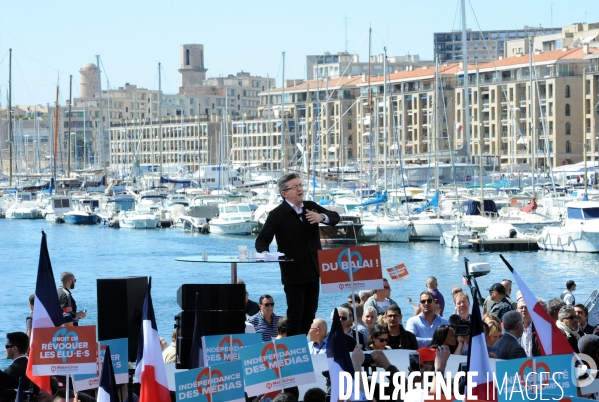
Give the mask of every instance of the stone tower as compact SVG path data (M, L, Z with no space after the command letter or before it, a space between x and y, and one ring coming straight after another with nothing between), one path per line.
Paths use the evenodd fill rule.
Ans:
M92 63L86 63L80 71L80 95L82 99L91 99L98 94L98 76L99 72L97 66Z
M199 44L186 44L181 46L180 58L181 64L179 71L181 80L180 88L193 87L198 87L206 78L206 68L204 68L204 62L203 45Z

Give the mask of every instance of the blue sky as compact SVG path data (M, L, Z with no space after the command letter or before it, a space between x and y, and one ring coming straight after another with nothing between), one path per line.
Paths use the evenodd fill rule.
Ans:
M0 86L2 107L6 105L8 80L8 49L13 48L13 104L44 104L54 102L56 84L60 84L60 104L68 100L69 74L73 74L73 97L79 97L79 69L88 62L95 62L95 54L101 55L104 73L102 86L115 88L128 83L151 89L158 89L157 68L158 61L163 64L162 87L166 93L177 93L179 84L179 46L186 43L204 44L205 65L209 77L236 73L242 70L257 75L274 77L279 85L282 75L282 52L286 51L285 78L305 78L305 56L309 54L335 53L346 49L346 25L347 29L347 51L360 54L360 60L366 60L368 53L368 27L372 27L372 54L382 53L385 45L389 56L415 54L427 59L433 58L433 32L460 29L459 0L400 0L340 1L334 0L272 1L268 0L234 1L175 0L171 1L104 0L100 2L50 1L35 0L25 2L3 1L0 7ZM577 22L599 22L599 8L596 0L466 0L468 27L474 30L501 29L518 29L526 26L562 26Z

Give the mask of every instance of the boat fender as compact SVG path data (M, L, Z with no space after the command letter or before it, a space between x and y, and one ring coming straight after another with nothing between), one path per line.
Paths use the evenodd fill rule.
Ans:
M558 237L557 241L557 245L558 247L562 247L562 244L561 237Z

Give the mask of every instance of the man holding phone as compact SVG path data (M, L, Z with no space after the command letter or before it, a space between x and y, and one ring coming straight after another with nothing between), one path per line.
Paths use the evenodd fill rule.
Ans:
M75 321L73 325L77 326L78 324L77 320L81 319L86 317L86 310L81 311L77 312L77 305L73 297L71 292L75 287L76 280L75 275L71 272L66 271L62 273L60 278L62 284L57 290L58 295L62 310L63 310L63 314L69 314Z

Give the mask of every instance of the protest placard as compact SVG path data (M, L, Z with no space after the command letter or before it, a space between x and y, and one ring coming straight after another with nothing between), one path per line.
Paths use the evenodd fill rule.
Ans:
M202 351L203 351L206 364L210 365L227 361L237 360L239 358L238 353L239 349L246 346L257 344L262 342L262 335L259 333L252 333L250 334L216 335L202 337Z
M48 375L91 374L96 373L96 358L97 353L96 326L73 326L66 327L35 328L33 339L35 352L28 358L32 359L33 374L37 376Z
M73 376L74 388L77 390L97 388L99 385L99 376L104 359L104 355L106 350L106 346L110 345L111 357L115 378L116 384L123 384L128 382L128 364L127 360L128 356L128 338L120 338L118 339L108 340L99 342L100 355L97 359L97 369L95 373L91 374L79 374Z
M222 363L175 373L176 401L195 402L245 402L245 397L243 379L243 363L239 360Z
M372 289L379 289L383 288L380 249L378 245L372 245L370 246L361 246L346 248L340 248L321 250L318 251L319 268L321 276L321 288L323 293L329 293L365 290Z
M573 355L557 355L509 360L496 362L496 377L494 381L497 393L497 400L506 402L516 400L553 399L557 397L548 395L577 395L577 390L572 381ZM507 334L503 336L511 336Z
M309 353L306 337L299 335L245 347L239 350L239 355L243 365L244 372L245 390L249 396L253 396L299 385L313 383L315 379L314 370L311 357Z

